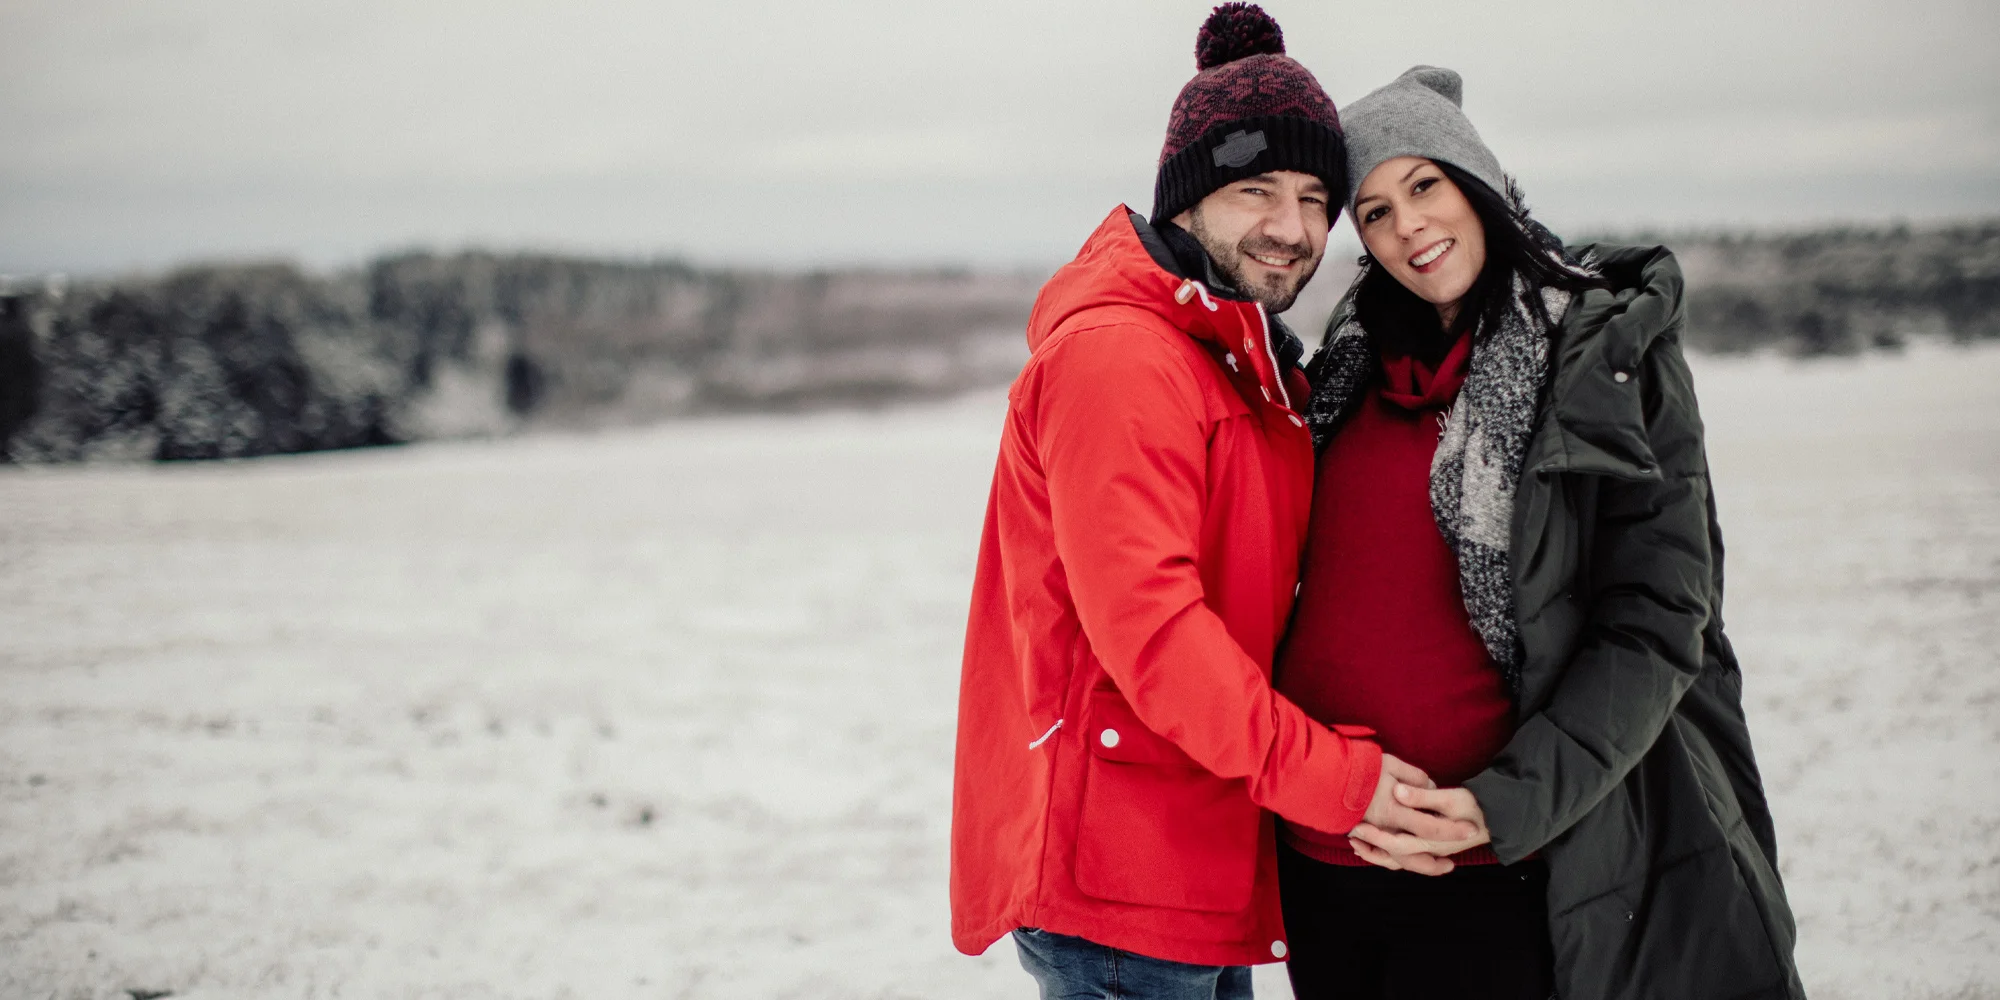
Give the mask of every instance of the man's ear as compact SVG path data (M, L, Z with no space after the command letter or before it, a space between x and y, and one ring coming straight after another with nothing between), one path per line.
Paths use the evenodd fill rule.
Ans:
M1193 223L1199 204L1198 202L1196 206L1192 206L1177 215L1170 220L1174 225L1186 231L1192 231Z

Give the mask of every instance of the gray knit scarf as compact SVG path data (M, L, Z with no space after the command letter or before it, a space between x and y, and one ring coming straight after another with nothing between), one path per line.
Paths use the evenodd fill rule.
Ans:
M1522 654L1515 612L1510 556L1511 528L1516 488L1542 388L1546 384L1553 330L1570 303L1571 292L1532 285L1517 274L1513 284L1513 302L1492 329L1474 328L1469 375L1446 418L1430 472L1430 502L1440 532L1457 557L1464 600L1471 624L1502 673L1509 693L1517 697ZM1306 370L1314 386L1304 413L1317 450L1324 448L1381 368L1377 350L1354 315L1352 302L1376 263L1366 262L1341 304L1346 319L1330 331ZM1564 259L1562 266L1585 278L1594 274L1587 265ZM1546 312L1533 309L1531 296L1539 295Z

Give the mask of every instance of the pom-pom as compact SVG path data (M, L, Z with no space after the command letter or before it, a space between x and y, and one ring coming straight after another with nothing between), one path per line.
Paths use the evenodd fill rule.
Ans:
M1196 47L1197 70L1204 70L1253 55L1264 54L1281 54L1285 52L1282 32L1278 24L1264 11L1254 3L1232 2L1217 6L1198 32Z

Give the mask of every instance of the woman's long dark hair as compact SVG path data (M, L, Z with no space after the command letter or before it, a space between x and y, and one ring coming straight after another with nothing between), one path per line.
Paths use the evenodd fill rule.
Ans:
M1575 271L1559 239L1530 217L1522 195L1510 178L1505 196L1450 163L1433 161L1468 200L1484 229L1486 260L1482 271L1468 291L1449 329L1442 327L1436 307L1403 286L1380 262L1373 262L1355 295L1355 316L1383 353L1392 356L1410 355L1435 366L1452 345L1469 330L1491 328L1511 305L1514 274L1520 273L1533 285L1554 287L1574 292L1607 284ZM1531 296L1531 309L1544 310L1540 296Z

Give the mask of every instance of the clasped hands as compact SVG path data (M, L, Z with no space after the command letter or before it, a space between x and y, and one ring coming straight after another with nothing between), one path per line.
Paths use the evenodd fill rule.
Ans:
M1347 834L1355 854L1379 867L1440 876L1455 867L1448 856L1491 841L1484 815L1472 793L1463 788L1439 789L1422 770L1384 752L1378 786L1361 823Z

